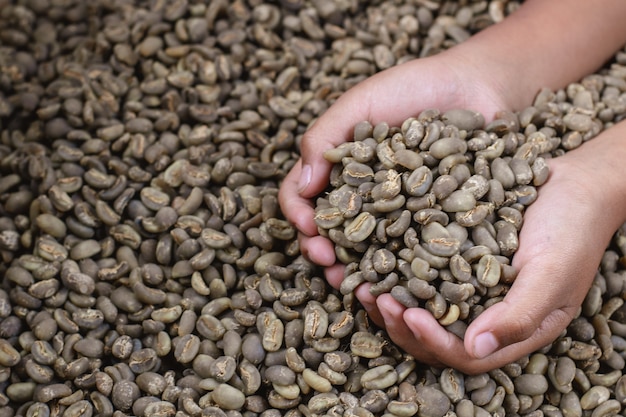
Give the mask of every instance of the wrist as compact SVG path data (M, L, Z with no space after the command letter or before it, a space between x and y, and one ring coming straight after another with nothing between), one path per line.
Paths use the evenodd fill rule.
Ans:
M561 184L570 183L573 190L577 189L586 194L586 204L595 205L594 213L603 213L598 223L607 225L608 233L612 233L622 224L626 221L626 182L622 180L626 174L626 167L623 163L626 159L626 122L621 122L606 130L596 137L583 144L578 148L550 161L551 179Z

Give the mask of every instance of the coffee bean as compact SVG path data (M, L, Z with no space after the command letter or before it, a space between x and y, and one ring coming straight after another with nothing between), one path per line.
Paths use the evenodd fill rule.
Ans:
M211 396L213 400L220 407L227 410L231 410L238 409L242 407L245 401L245 397L243 393L235 388L229 385L225 384L219 384L212 392Z

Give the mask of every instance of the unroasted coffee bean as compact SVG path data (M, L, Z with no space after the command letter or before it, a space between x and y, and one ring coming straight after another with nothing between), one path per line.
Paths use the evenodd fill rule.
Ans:
M200 348L200 339L195 335L191 334L187 334L180 337L175 343L174 356L177 361L181 363L188 363L192 361L198 353Z
M63 415L70 417L84 417L92 415L93 411L93 405L89 402L85 400L81 400L76 402L75 402L68 406Z
M378 357L381 355L384 342L377 336L367 332L354 332L351 338L350 345L352 353L359 356L367 358L373 358Z
M3 366L10 367L15 365L19 362L21 357L18 351L5 340L0 338L0 363Z
M406 287L396 286L391 289L390 293L395 300L407 308L415 308L420 306L420 303Z
M369 237L374 230L376 223L374 218L371 214L367 213L361 213L347 226L344 231L345 235L350 241L355 242L359 242L363 241Z
M302 372L302 376L305 383L316 391L321 392L330 392L332 388L332 385L329 380L320 375L311 369L307 368Z
M96 358L101 357L104 351L104 345L102 341L92 338L87 337L83 339L76 342L73 346L74 350L82 355L89 357Z
M365 389L385 389L395 384L398 380L398 376L394 368L390 365L381 365L379 366L365 371L361 377L361 383Z
M41 364L47 365L51 365L55 362L58 357L58 353L54 349L51 344L46 341L38 340L31 345L31 353L35 361Z
M232 378L235 372L236 368L236 363L232 357L222 356L212 361L208 367L207 372L209 376L213 378L219 382L226 382Z
M118 409L122 411L130 410L134 401L138 399L140 395L140 391L138 387L134 382L122 380L117 382L113 385L112 398L113 405Z
M130 355L128 364L130 368L133 372L139 373L144 372L151 371L155 370L159 363L155 350L150 348L144 348L132 352Z
M245 396L242 392L231 386L227 384L219 384L212 392L211 397L216 404L220 407L227 410L234 410L238 409L242 407L245 401Z
M176 408L172 403L165 401L156 401L148 403L144 410L144 415L170 415L175 412Z
M167 385L165 378L161 375L157 373L153 372L145 372L138 375L137 376L135 381L137 385L142 391L154 396L160 395L164 390Z
M548 384L545 377L539 374L523 374L514 379L515 388L518 393L525 395L539 395L544 393L548 388Z
M479 113L474 111L468 110L463 110L459 109L457 110L450 110L444 113L442 117L445 123L456 126L460 129L469 131L474 130L480 128L484 125L484 120L483 116Z
M442 416L446 414L450 407L450 399L442 392L430 386L423 386L418 389L416 393L416 401L421 412L421 415L434 417L437 416Z
M33 394L33 399L39 402L46 403L55 399L66 397L72 394L71 388L64 384L58 383L56 384L52 384L45 386L37 387Z
M268 367L265 372L265 378L266 378L276 384L283 385L289 385L295 383L296 379L296 374L289 367L280 365L273 365L275 366Z

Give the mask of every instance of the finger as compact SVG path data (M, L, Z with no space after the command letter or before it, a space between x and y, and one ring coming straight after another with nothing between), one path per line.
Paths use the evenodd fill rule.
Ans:
M486 358L478 359L473 357L468 354L461 339L449 332L437 322L429 311L419 308L409 308L403 314L404 321L411 332L419 343L415 343L404 347L407 352L419 358L427 357L425 351L432 357L427 363L438 363L458 370L468 374L475 374L482 373L514 361L515 352L512 347L505 348Z
M406 310L403 316L406 323L411 332L421 341L421 349L430 352L438 362L462 370L468 359L463 347L462 341L439 324L429 311L419 308L411 308Z
M524 266L511 289L502 302L494 304L482 313L469 327L465 336L466 350L475 358L485 358L498 350L510 345L518 344L515 353L521 356L548 344L564 329L574 316L576 309L573 305L563 304L563 292L558 279L552 279L562 272L552 263L546 265L542 262L531 262ZM552 273L554 267L559 272ZM511 360L518 359L511 356Z
M333 288L338 289L340 288L341 283L344 279L345 265L340 263L336 263L328 267L324 268L324 272L326 279Z
M431 338L431 334L424 338L419 325L414 325L417 323L409 323L414 317L409 313L407 317L405 314L410 311L420 309L407 309L399 303L389 294L383 294L377 298L377 305L384 322L385 328L390 338L408 353L415 357L419 361L427 364L431 366L441 366L442 364L430 350L424 346L425 339ZM417 319L418 322L422 319Z
M325 267L329 267L335 264L336 259L332 242L324 237L318 236L309 237L301 234L299 237L300 249L302 254L314 264Z
M311 200L298 194L298 185L301 169L301 161L298 161L285 178L281 184L279 191L278 198L281 210L287 219L302 233L307 236L314 236L318 234L317 226L314 221L314 213L313 204Z
M356 123L367 119L368 100L355 100L359 93L349 91L337 100L307 131L303 136L300 146L302 161L301 171L298 180L298 192L304 197L312 197L323 191L328 185L332 164L323 158L324 152L352 139L353 128Z
M386 327L385 326L385 322L377 305L377 298L370 293L371 283L364 283L356 288L354 292L357 298L367 313L369 318L377 325L382 328Z

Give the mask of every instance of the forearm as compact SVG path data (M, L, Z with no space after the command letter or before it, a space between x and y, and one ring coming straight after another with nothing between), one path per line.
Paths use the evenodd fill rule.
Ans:
M483 31L448 52L469 64L488 71L488 76L506 99L510 108L517 110L531 103L538 90L544 87L557 89L576 81L598 69L626 42L626 0L528 0L521 7L502 22Z
M607 129L575 150L570 151L550 162L551 179L561 183L568 181L572 183L569 189L573 192L581 192L588 196L589 204L596 204L595 213L603 213L595 218L597 231L612 234L616 228L626 221L626 183L624 179L626 172L626 121L622 121Z

